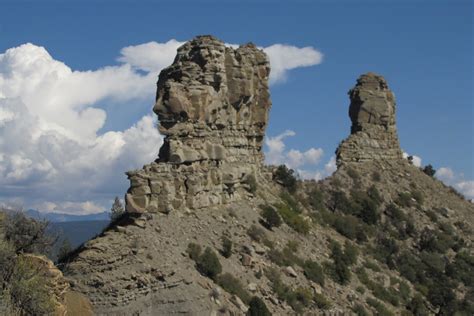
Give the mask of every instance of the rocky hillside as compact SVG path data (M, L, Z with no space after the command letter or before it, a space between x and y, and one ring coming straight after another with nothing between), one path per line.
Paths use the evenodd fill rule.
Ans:
M472 237L474 206L454 191L402 158L395 123L396 101L383 77L370 73L361 76L350 93L351 134L337 149L337 172L321 182L297 181L291 171L282 166L270 167L263 164L262 143L271 103L268 90L269 63L264 53L250 43L235 49L210 36L200 36L180 47L174 62L160 73L154 110L160 121L160 132L166 136L158 159L140 170L128 172L131 184L126 196L126 214L114 223L100 236L88 242L65 260L65 272L73 289L86 295L91 301L97 315L167 315L178 314L205 315L258 315L325 314L390 315L473 314L473 279L474 263Z

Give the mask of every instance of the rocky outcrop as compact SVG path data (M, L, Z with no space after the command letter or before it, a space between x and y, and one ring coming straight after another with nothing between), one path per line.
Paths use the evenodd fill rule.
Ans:
M142 170L127 172L131 185L126 195L126 208L129 213L151 213L162 212L167 213L176 208L197 209L239 200L251 194L253 182L264 175L261 171L263 159L262 144L271 104L268 87L269 63L265 53L252 44L244 45L236 49L229 47L219 40L211 36L200 36L180 47L172 65L161 72L158 80L156 102L154 110L159 119L159 130L165 137L157 161L145 166Z
M67 307L65 303L65 296L69 289L69 284L65 278L60 270L54 265L52 261L43 256L39 255L29 254L22 254L21 256L22 260L29 262L35 268L37 273L42 276L47 283L46 285L51 299L51 301L54 306L54 315L61 316L67 315Z
M395 121L396 108L394 95L388 87L386 80L382 76L372 73L368 73L360 76L354 88L349 91L350 100L349 115L352 122L351 131L351 135L341 143L336 151L338 165L350 162L361 162L375 160L397 160L402 158L402 152L400 148Z

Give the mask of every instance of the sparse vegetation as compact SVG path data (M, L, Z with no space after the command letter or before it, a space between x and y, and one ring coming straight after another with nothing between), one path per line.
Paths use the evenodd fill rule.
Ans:
M49 315L53 313L54 309L54 305L51 299L51 294L48 287L48 280L29 259L21 256L16 261L15 267L9 281L8 291L10 303L13 311L17 311L19 315Z
M232 275L228 273L224 273L219 275L216 277L216 283L224 289L228 293L237 295L244 303L249 304L251 298L249 294L244 288L242 284L239 279L236 278Z
M246 181L247 184L249 188L249 192L253 194L254 195L256 194L258 186L257 187L257 182L255 176L252 174L251 174L247 176Z
M249 309L247 313L247 316L271 316L271 314L263 300L258 297L254 296L250 299L249 305Z
M294 170L288 168L284 165L279 165L281 166L278 166L274 174L275 180L288 190L287 191L291 193L295 193L297 188L297 180L294 174Z
M18 211L7 215L4 222L4 239L8 242L15 248L15 253L29 253L48 254L55 240L50 234L47 234L48 222L43 220L34 220L29 218L22 212Z
M431 164L429 164L425 166L422 170L424 173L431 177L433 177L435 175L436 171Z
M298 206L297 202L290 196L288 194L284 194L280 197L286 202L276 205L279 214L285 223L296 231L303 234L307 234L309 232L310 226L308 222L300 216L301 211Z
M323 269L320 264L314 261L310 260L306 260L303 265L304 273L306 277L310 280L320 284L322 286L324 286L324 274Z
M325 265L327 272L335 282L344 285L350 281L351 277L351 272L349 267L355 263L357 259L357 251L348 243L346 243L344 252L341 246L338 242L333 241L331 244L331 257L333 261L333 265L328 263Z
M266 205L267 206L262 206L263 211L262 209L261 215L263 219L265 227L266 227L271 230L273 227L277 227L281 226L282 222L280 215L277 212L272 206Z
M119 197L116 196L114 200L113 204L111 208L110 216L111 222L114 222L121 218L125 213L125 210L122 203L119 198Z
M210 278L215 279L222 271L222 267L217 256L213 250L209 247L207 247L204 252L200 255L196 261L196 266L198 270L201 274Z
M222 249L221 254L226 258L227 258L231 257L232 253L233 242L232 244L232 242L228 237L224 236L222 238Z
M189 243L186 251L191 259L195 261L197 261L200 255L202 250L200 245L193 243Z
M248 236L253 240L257 242L263 242L264 239L266 239L266 235L264 230L261 228L255 225L251 225L249 229L247 231Z

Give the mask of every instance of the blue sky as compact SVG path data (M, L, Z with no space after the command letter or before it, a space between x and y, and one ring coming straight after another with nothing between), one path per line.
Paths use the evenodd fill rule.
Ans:
M121 64L116 61L122 48L154 41L164 43L172 39L185 41L199 34L213 34L228 43L243 43L251 41L264 48L277 43L301 47L310 46L324 55L322 62L310 67L302 67L289 71L286 77L271 86L273 106L267 135L274 138L287 130L294 130L295 136L284 138L285 148L304 152L311 148L323 149L324 153L317 164L300 167L314 171L321 170L330 159L338 143L349 134L348 101L347 92L360 74L371 71L384 75L397 98L397 114L399 135L402 147L407 152L421 157L423 164L431 163L437 168L445 167L444 180L452 184L467 182L463 189L474 191L473 124L473 1L362 1L261 1L195 1L191 2L113 1L49 1L0 1L0 55L11 48L27 43L44 47L55 60L63 62L73 70L88 71ZM106 111L107 117L99 130L100 134L110 131L125 131L152 110L154 86L150 86L151 94L143 98L119 100L107 96L93 105ZM8 183L10 190L0 199L21 198L22 190L17 188L31 189L27 184L19 183ZM85 192L105 201L112 192L102 194L91 187ZM36 188L36 201L41 201L41 189ZM51 195L42 202L58 198ZM74 200L73 187L70 200Z

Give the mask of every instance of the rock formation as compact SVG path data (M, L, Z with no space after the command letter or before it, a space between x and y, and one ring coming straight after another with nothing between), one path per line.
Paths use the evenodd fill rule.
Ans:
M200 36L180 47L172 65L161 72L158 80L156 100L154 111L158 116L160 124L159 129L165 138L157 161L145 166L142 170L127 172L131 185L126 196L126 208L129 213L160 212L167 213L176 208L198 209L212 205L224 204L248 196L255 179L262 176L261 167L263 160L262 143L271 103L268 90L269 64L266 54L251 43L235 49L225 46L223 42L211 36Z
M396 126L395 117L396 108L394 95L388 87L387 83L383 77L373 73L368 73L360 76L354 88L349 91L350 101L349 115L352 122L351 131L351 135L340 144L336 152L338 165L350 162L361 162L373 160L395 160L403 158L399 143Z

